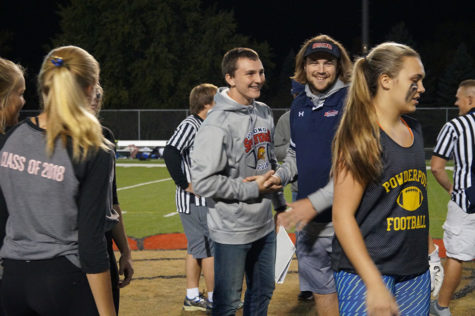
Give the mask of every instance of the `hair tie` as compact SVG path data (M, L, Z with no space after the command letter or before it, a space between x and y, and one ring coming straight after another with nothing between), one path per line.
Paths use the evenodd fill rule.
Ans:
M367 66L367 67L371 67L370 62L370 61L367 57L367 56L366 54L363 58L363 64Z
M52 55L51 60L52 64L57 67L59 67L63 66L64 62L64 61L61 57L53 56Z

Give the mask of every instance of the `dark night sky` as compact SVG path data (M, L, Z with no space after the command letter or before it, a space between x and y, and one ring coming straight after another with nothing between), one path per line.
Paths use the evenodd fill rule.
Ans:
M320 33L328 34L342 42L352 55L360 54L361 20L361 0L342 1L256 0L202 0L203 5L216 4L218 9L233 10L238 26L238 32L250 36L259 41L267 41L273 49L275 65L277 69L292 48L296 53L303 41ZM454 0L450 1L432 0L370 0L370 45L383 41L392 26L403 20L416 43L439 40L434 36L434 28L448 22L474 25L475 0ZM46 46L53 35L59 31L58 24L57 7L59 3L67 3L67 0L2 0L0 4L0 32L9 31L14 35L9 43L12 48L7 57L26 66L31 74L37 73L41 60L47 51ZM461 29L462 39L473 48L475 29Z
M296 52L303 41L320 33L327 34L342 42L346 48L354 54L359 54L361 33L361 0L344 1L310 1L286 0L282 1L254 0L227 0L218 2L218 8L234 9L235 15L239 23L239 32L246 34L253 35L256 39L268 41L274 49L277 55L285 56L292 47ZM369 0L370 16L370 43L374 44L383 41L385 36L394 25L402 21L406 24L416 42L430 39L435 27L448 21L473 22L475 18L475 1L459 0L451 1L427 0ZM466 36L467 41L474 41L475 29L471 30L461 30Z
M278 57L285 56L292 47L296 51L304 40L319 33L328 34L341 41L350 50L359 48L359 40L361 32L361 0L342 1L256 0L202 0L205 6L215 2L219 9L233 10L238 24L238 31L261 41L268 41ZM449 21L473 21L475 17L475 1L467 0L442 1L438 0L369 0L370 10L370 42L375 43L382 41L391 27L400 21L404 21L416 41L431 37L431 32L436 25ZM0 2L0 31L8 30L14 33L14 55L20 61L29 62L33 59L41 59L45 52L43 46L58 29L57 4L69 2L65 0L6 0ZM467 38L473 41L475 30L460 30L467 34Z

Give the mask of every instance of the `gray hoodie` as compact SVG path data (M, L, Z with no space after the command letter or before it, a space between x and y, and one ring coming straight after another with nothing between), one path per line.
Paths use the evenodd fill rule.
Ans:
M262 174L272 169L276 162L273 145L274 124L270 108L263 103L254 101L251 105L243 105L236 102L227 95L229 88L220 88L215 97L216 104L207 116L195 138L194 147L191 154L191 163L192 185L196 194L206 197L209 208L208 223L211 238L218 243L229 244L241 244L253 242L263 237L274 230L270 196L263 196L259 194L258 185L254 182L242 182L245 177Z

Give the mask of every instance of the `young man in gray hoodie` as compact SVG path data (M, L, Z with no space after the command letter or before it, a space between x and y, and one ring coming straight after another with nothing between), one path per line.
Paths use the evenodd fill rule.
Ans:
M264 182L270 178L276 163L273 145L274 125L270 107L254 100L260 96L260 91L265 81L264 69L257 53L249 48L233 48L224 55L222 63L222 71L228 87L220 88L215 97L215 105L197 133L191 158L192 185L196 194L206 197L209 209L208 224L210 235L215 243L215 285L213 315L234 315L240 303L244 273L246 274L247 287L244 305L244 315L265 315L274 289L275 241L274 222L271 207L271 194L282 186L265 187Z

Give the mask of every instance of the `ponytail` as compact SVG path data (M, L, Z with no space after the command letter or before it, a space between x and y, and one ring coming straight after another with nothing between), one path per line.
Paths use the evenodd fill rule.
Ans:
M336 176L339 171L344 169L352 173L353 177L362 184L364 184L377 179L382 170L381 157L381 148L379 140L379 129L375 109L372 103L372 96L370 87L368 85L366 70L369 66L364 58L360 58L354 63L353 74L353 81L350 87L343 116L335 137L333 143L333 154L332 173Z
M40 94L47 119L46 126L46 152L51 155L54 151L56 140L61 139L65 147L69 138L72 145L73 159L77 161L85 159L90 151L95 151L100 148L107 149L110 145L108 141L103 138L101 126L97 119L89 110L93 95L92 90L98 81L99 71L99 66L97 62L91 55L81 48L73 46L67 46L58 48L49 53L43 62L39 77L39 84Z

